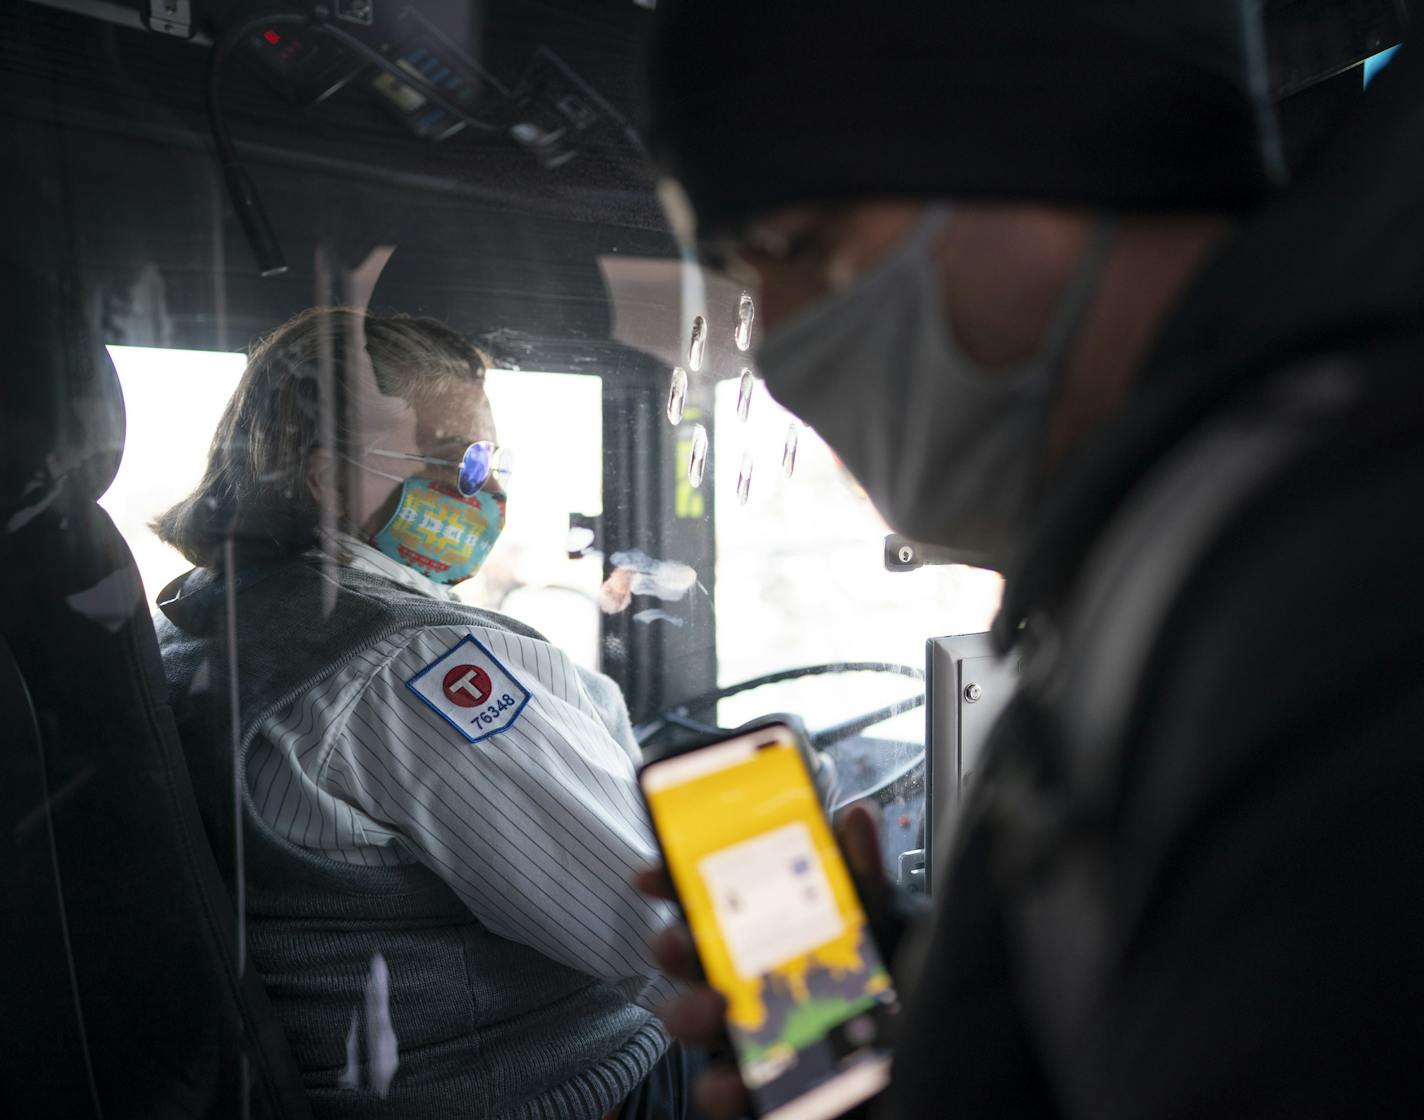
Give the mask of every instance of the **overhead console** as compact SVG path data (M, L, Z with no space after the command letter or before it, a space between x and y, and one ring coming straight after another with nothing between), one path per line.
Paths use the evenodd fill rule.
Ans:
M511 177L507 161L487 177L505 184L535 179L581 161L593 168L578 176L579 188L639 189L645 210L653 207L640 138L630 119L634 46L649 13L633 3L606 6L593 15L560 3L433 3L428 0L292 0L259 6L240 0L29 0L36 4L184 40L207 52L203 85L204 109L230 200L260 276L280 276L288 267L282 228L270 216L247 165L266 156L246 150L257 137L243 124L255 80L274 90L303 130L353 136L387 118L432 148L478 146L523 155L524 166ZM430 161L419 156L403 160L409 173L424 173ZM438 167L469 165L466 157L437 160ZM514 198L539 193L515 187Z

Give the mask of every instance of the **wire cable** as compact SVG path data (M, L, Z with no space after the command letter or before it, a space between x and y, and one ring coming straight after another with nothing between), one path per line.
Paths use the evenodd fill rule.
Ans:
M237 155L221 109L220 88L226 60L236 45L259 28L275 25L308 27L312 18L298 13L267 13L232 25L215 42L208 62L206 88L206 106L210 129L231 201L257 263L259 273L263 278L284 274L287 270L285 257L251 179Z
M227 59L236 46L255 32L275 26L296 26L328 37L360 60L388 74L473 129L490 133L501 132L499 124L474 116L454 102L418 72L406 70L352 34L318 16L294 11L277 11L251 16L232 25L216 40L209 59L206 84L206 104L209 126L230 198L263 277L279 276L287 271L285 257L248 172L239 159L221 107L221 83ZM490 76L482 75L492 86L502 89Z

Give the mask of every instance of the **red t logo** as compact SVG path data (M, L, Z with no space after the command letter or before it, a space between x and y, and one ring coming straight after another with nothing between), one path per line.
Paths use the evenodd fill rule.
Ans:
M470 708L484 703L492 693L492 683L488 673L483 669L474 665L458 665L449 670L443 679L442 685L443 693L448 700L461 707Z

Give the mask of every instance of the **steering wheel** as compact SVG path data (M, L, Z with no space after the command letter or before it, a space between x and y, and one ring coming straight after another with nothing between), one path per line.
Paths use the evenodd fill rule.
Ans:
M835 810L852 801L870 797L882 806L880 826L887 875L894 879L902 875L901 853L924 846L926 801L923 783L915 790L904 787L917 771L923 773L926 760L922 750L900 759L897 749L909 744L886 743L890 756L874 753L889 765L855 781L855 764L847 766L834 745L849 740L874 724L925 705L924 691L807 735L811 744L822 756L833 759L834 793L829 809ZM724 698L762 686L814 676L854 672L872 672L899 675L923 682L923 671L903 664L880 662L833 662L812 665L766 674L710 691L682 702L656 718L634 728L634 734L640 745L646 747L661 735L678 730L703 735L731 735L735 730L694 718L692 714L711 707ZM896 792L911 799L897 811L890 808Z
M923 671L910 666L885 662L828 662L765 674L713 690L682 702L655 718L633 729L639 745L645 746L663 733L675 729L693 732L702 735L731 734L736 730L693 718L690 713L705 709L728 697L763 686L820 675L855 672L874 672L899 675L923 681ZM899 714L923 706L925 695L920 693L809 734L811 745L819 750L851 737L869 727Z

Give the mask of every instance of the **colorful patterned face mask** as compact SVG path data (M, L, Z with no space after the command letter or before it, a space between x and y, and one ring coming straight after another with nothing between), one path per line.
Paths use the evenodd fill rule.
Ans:
M400 500L392 517L370 542L383 553L443 584L456 584L473 576L488 556L505 525L505 497L483 490L465 497L455 486L418 478L404 479Z

